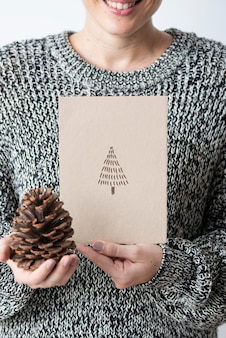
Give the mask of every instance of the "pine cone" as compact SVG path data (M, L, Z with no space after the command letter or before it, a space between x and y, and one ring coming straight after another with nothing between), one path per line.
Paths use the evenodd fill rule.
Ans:
M71 227L72 219L67 211L62 208L63 202L58 200L58 195L52 193L52 189L48 188L46 190L42 188L30 189L24 196L22 200L21 205L17 210L18 215L14 217L11 238L13 239L11 245L12 252L11 259L16 262L18 266L26 270L34 270L40 266L47 259L51 258L58 262L63 255L70 254L75 247L74 241L68 239L73 235L74 231Z

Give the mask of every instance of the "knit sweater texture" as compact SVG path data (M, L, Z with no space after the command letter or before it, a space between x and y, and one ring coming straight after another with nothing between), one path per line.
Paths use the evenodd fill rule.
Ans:
M96 68L78 56L69 43L68 32L42 38L13 43L2 48L0 52L0 233L2 237L10 232L15 211L24 192L35 187L50 187L59 194L58 123L58 96L96 96L167 95L169 99L168 125L168 240L164 245L164 258L158 274L147 283L121 290L117 289L110 278L96 266L80 255L81 264L65 286L33 290L29 286L16 283L10 269L6 263L0 263L0 338L105 338L212 338L216 337L217 326L225 321L226 287L226 204L225 161L226 157L225 134L226 113L225 108L225 61L226 49L222 44L171 28L173 43L156 62L140 70L128 72L114 72Z

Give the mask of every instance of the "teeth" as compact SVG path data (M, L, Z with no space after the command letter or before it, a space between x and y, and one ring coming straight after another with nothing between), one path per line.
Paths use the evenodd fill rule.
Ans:
M109 1L108 0L106 1L109 6L116 9L123 10L127 9L134 6L135 5L135 1L133 2L124 3Z

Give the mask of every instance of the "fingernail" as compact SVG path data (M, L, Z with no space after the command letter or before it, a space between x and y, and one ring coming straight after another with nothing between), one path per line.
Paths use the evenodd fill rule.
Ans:
M68 260L63 261L63 265L66 269L67 268L71 266L75 266L77 264L77 260L73 258Z
M99 252L101 252L103 249L103 242L95 242L93 245L93 249Z
M56 263L55 261L48 261L46 264L47 269L50 270L51 270L55 267Z
M70 266L78 266L79 263L77 259L73 259L71 262Z

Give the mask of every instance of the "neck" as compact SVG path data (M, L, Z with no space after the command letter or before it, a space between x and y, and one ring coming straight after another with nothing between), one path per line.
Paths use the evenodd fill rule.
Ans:
M151 21L143 27L142 32L140 31L130 36L118 36L105 33L98 34L98 32L90 30L86 25L83 30L78 33L71 35L70 40L72 46L80 56L90 63L99 68L114 71L123 71L127 72L148 66L149 65L157 60L171 43L171 38L169 35L154 28Z

